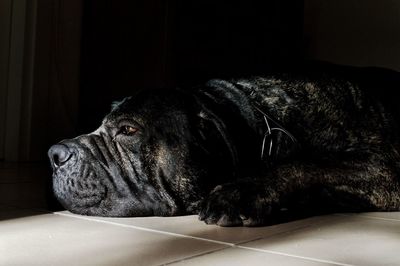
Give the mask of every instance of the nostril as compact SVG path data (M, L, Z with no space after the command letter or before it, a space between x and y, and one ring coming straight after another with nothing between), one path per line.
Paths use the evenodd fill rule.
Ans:
M59 167L65 164L71 157L71 153L69 149L66 145L58 144L53 146L49 149L48 155L51 161L55 167Z

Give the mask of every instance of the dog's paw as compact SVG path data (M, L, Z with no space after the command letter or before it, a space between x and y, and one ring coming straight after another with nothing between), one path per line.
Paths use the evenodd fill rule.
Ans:
M240 200L240 193L238 189L232 186L226 186L218 185L203 202L199 215L199 219L203 221L208 224L215 224L221 226L241 226L243 223L241 218L238 204Z
M267 222L271 217L275 200L270 197L272 193L267 193L270 195L262 195L248 191L251 193L246 193L246 189L240 188L236 185L229 184L217 186L203 202L201 208L198 218L208 224L215 224L221 226L261 226L269 223Z

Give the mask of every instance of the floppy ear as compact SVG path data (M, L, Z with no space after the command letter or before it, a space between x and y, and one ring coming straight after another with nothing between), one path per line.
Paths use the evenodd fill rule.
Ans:
M113 111L119 106L126 101L132 98L133 97L126 97L120 101L113 101L111 105L111 111Z
M121 103L121 101L113 101L111 105L111 111L115 110Z
M208 109L204 106L202 106L202 110L198 113L199 121L199 131L200 135L203 140L205 149L209 151L213 150L215 154L219 154L223 153L223 149L229 153L232 162L232 166L236 166L238 163L238 158L237 151L234 145L233 141L228 132L226 125L215 113Z

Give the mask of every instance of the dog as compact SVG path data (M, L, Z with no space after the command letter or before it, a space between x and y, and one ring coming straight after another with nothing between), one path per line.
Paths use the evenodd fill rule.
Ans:
M303 77L279 74L237 79L213 79L201 86L188 89L167 89L145 90L112 105L112 110L104 119L100 127L94 132L61 142L51 147L48 153L53 170L53 186L56 197L65 208L76 214L103 216L164 216L199 214L199 219L207 223L222 226L261 226L267 224L277 216L288 211L301 213L311 209L334 211L400 211L400 178L399 133L395 114L355 82L328 75Z

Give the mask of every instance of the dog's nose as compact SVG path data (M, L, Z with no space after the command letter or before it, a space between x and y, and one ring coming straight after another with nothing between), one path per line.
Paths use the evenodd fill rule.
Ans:
M48 154L50 160L54 166L55 167L59 167L65 164L71 157L71 153L69 149L66 145L59 144L55 144L57 145L54 145L49 149Z

